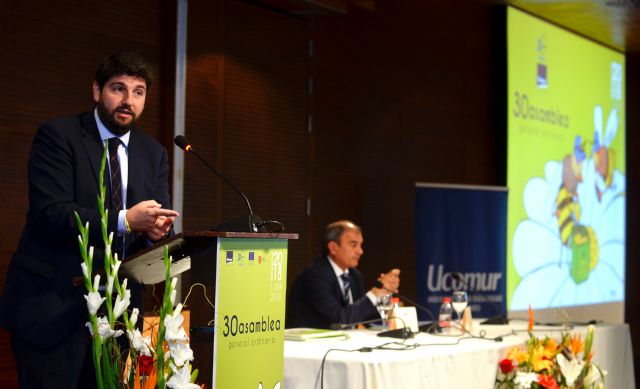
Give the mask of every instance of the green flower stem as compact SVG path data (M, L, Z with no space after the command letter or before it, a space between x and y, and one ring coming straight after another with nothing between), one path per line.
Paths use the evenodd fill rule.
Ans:
M164 340L166 332L166 328L164 322L166 315L172 313L173 307L170 300L171 290L170 268L171 262L168 252L168 246L164 245L164 255L163 259L165 267L165 287L160 316L159 330L158 339L156 344L157 366L158 377L157 384L157 389L164 389L166 384L164 373L165 368L164 363Z
M92 344L93 358L94 365L96 372L97 383L99 389L105 389L104 383L101 366L100 359L101 361L102 345L102 339L96 334L94 337Z
M133 388L138 362L137 353L134 349L129 350L132 363L127 378L126 382L122 382L124 375L126 364L123 359L115 336L104 339L99 334L97 314L90 315L89 319L93 334L92 346L93 362L95 367L97 384L99 389L114 389L124 387ZM166 379L172 374L167 368L174 362L170 357L165 364L164 355L164 348L166 329L164 322L167 315L173 314L173 305L170 298L172 291L170 272L171 262L168 251L168 246L164 246L165 288L161 309L158 334L155 349L158 376L156 388L165 389ZM108 234L108 209L105 209L106 189L104 181L104 176L106 165L107 148L105 147L101 162L99 178L98 208L101 220L101 233L105 248L104 271L107 279L112 278L115 289L119 296L124 297L126 292L119 280L117 272L114 268L115 258L111 250L113 237ZM73 212L79 233L79 247L80 253L88 272L82 276L87 292L97 292L98 284L94 287L92 278L93 268L92 248L89 247L89 224L83 225L78 212ZM110 329L114 330L115 320L112 293L105 293L105 302ZM129 313L126 309L123 313L123 321L126 329L133 331L135 323L130 321ZM197 370L192 373L194 380L197 375Z
M105 340L100 336L97 321L97 315L89 314L89 318L93 332L92 351L98 389L114 389L122 386L121 381L123 365L115 336ZM103 241L105 245L105 253L110 252L104 257L105 274L113 276L111 269L113 261L113 256L110 249L112 242L109 238L107 230L108 218L108 211L104 208L106 188L104 182L104 175L106 164L107 149L105 146L101 162L99 180L98 208L101 219L101 229ZM80 254L87 268L87 274L83 274L84 285L88 292L97 292L92 283L93 259L89 249L89 223L83 226L78 213L74 211L74 215L80 236L79 242ZM105 297L110 327L113 328L114 321L113 314L112 297L108 292Z

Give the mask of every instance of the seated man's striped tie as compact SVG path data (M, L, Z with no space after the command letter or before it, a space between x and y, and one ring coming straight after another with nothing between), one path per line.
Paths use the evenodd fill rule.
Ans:
M350 278L349 274L345 272L340 276L342 280L343 284L343 294L346 302L350 304L351 302L351 293Z

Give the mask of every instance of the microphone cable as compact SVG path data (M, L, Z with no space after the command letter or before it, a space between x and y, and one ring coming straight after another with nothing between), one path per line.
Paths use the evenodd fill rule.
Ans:
M329 353L333 351L348 352L350 353L355 352L372 352L375 350L398 351L403 351L410 350L418 348L418 344L406 344L406 338L402 343L398 342L390 342L384 343L380 345L372 347L368 347L364 346L357 349L343 349L333 348L326 351L322 359L320 373L321 389L324 389L324 374L326 359ZM398 345L403 347L401 348L396 348L388 347L391 345Z
M376 350L389 351L406 351L413 350L424 347L435 346L454 346L459 345L461 341L468 339L477 339L493 341L497 342L502 341L502 337L505 336L512 335L511 333L493 338L488 338L484 336L474 336L467 332L466 333L472 336L463 337L465 336L458 336L456 341L452 343L430 343L432 344L417 343L407 344L406 339L402 342L389 342L373 347L362 347L355 349L346 349L332 348L326 351L322 359L320 373L321 389L324 389L324 375L326 360L329 353L333 351L348 352L348 353L359 352L372 352ZM435 335L439 337L444 335ZM399 347L391 347L393 346L401 346Z

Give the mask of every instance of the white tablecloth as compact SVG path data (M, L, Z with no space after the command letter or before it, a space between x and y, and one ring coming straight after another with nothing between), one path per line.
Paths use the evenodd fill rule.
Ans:
M322 340L303 342L285 341L284 389L305 389L320 388L321 361L329 349L358 350L364 347L372 347L391 342L397 342L396 347L420 345L416 348L407 350L331 351L327 356L324 367L324 389L407 389L430 388L488 389L493 388L499 360L504 357L511 347L525 343L528 338L525 322L507 326L481 326L476 324L472 333L477 336L481 330L486 331L486 338L502 336L502 342L484 339L462 338L455 336L440 336L421 333L414 338L405 341L389 338L377 337L375 331L361 330L347 331L351 339L344 341L332 341ZM596 325L594 342L594 361L607 371L606 388L635 389L631 340L628 324L616 325ZM557 327L539 327L535 328L535 336L542 337L546 334L558 338L562 334ZM576 327L568 332L586 334L586 327Z

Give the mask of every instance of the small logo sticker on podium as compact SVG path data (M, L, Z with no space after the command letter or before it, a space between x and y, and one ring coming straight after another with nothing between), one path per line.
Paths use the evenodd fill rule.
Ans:
M227 251L226 254L226 263L232 263L233 261L233 251Z

